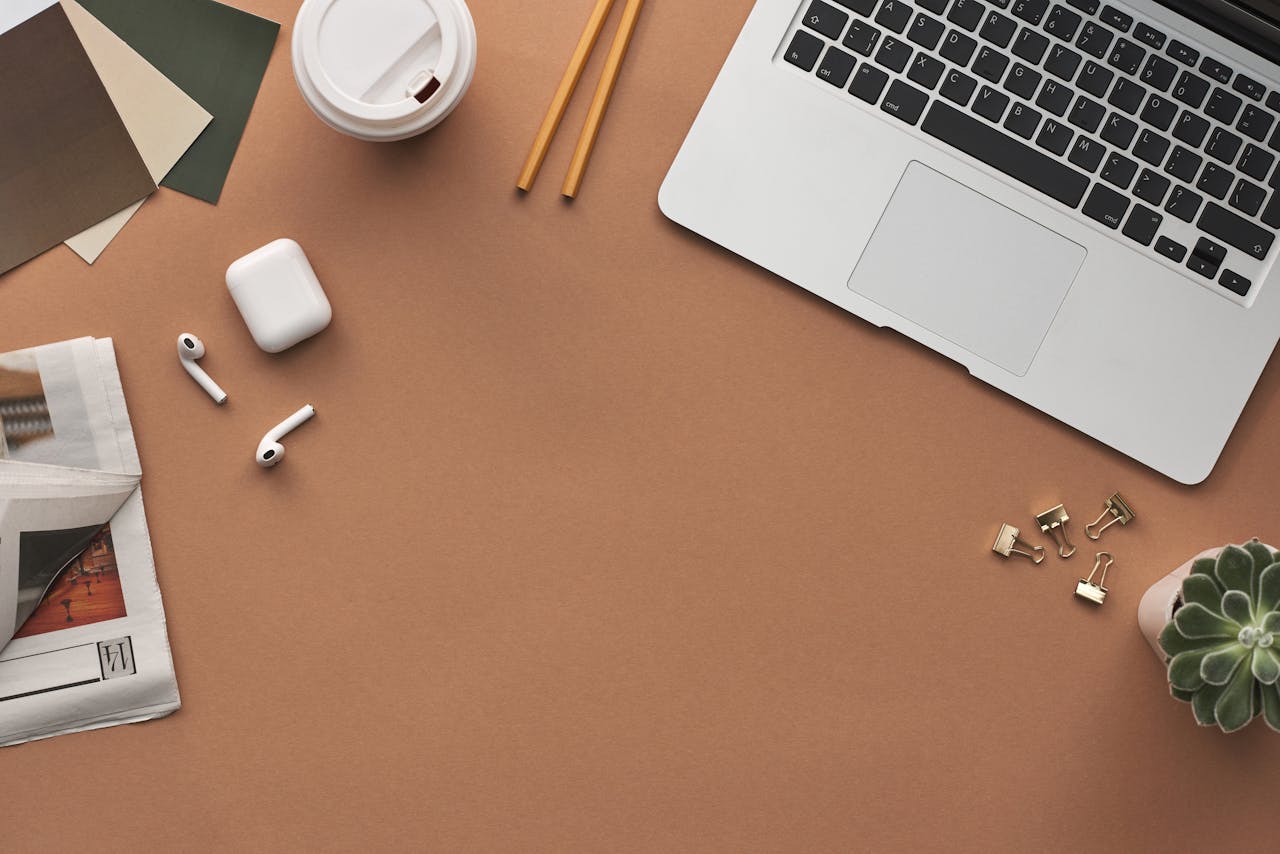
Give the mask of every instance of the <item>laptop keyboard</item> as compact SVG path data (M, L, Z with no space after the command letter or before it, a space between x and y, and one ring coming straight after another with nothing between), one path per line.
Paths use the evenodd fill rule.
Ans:
M1280 122L1280 92L1160 26L1100 0L805 0L797 25L785 40L781 58L821 81L1075 211L1099 229L1241 302L1265 274L1280 221Z

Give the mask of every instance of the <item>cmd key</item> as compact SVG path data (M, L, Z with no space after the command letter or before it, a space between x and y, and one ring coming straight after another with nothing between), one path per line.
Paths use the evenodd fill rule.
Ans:
M918 89L900 80L895 80L891 85L881 104L882 110L909 124L915 125L921 115L928 100L928 96Z

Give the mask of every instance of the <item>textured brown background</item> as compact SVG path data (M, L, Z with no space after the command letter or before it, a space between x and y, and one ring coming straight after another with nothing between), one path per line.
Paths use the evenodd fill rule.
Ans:
M665 221L655 205L658 185L749 9L749 2L649 2L579 201L565 205L557 192L604 51L598 52L533 195L516 196L515 174L591 4L473 0L482 45L479 73L463 107L424 139L379 147L324 129L295 93L286 46L296 2L243 3L287 24L220 206L161 190L91 270L62 247L0 279L0 349L87 334L115 337L143 461L148 512L185 709L163 721L53 739L0 752L5 850L384 850L589 852L898 851L1221 851L1271 845L1280 741L1260 720L1235 737L1196 728L1189 708L1168 698L1161 669L1136 628L1136 602L1148 585L1201 548L1257 534L1276 542L1280 369L1268 369L1217 471L1203 487L1183 488L978 383L926 350L844 314ZM305 246L336 307L330 330L279 357L257 351L225 291L222 272L235 257L284 234ZM1119 488L1141 516L1103 541L1119 558L1100 611L1071 597L1092 562L1086 546L1071 561L1004 562L987 551L1002 519L1031 529L1033 513L1065 500L1077 535ZM266 474L252 463L263 430L309 400L320 415L288 439L289 460ZM208 370L232 395L219 411L177 365L173 339L184 329L204 336Z

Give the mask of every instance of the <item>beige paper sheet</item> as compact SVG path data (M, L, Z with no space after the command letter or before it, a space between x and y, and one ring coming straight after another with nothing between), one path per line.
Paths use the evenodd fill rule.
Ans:
M74 0L62 0L62 5L151 176L158 184L210 122L213 117ZM92 264L143 203L139 201L64 242L87 262Z

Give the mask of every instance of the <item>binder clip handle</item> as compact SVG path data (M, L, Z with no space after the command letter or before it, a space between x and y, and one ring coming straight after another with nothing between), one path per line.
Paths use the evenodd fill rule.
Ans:
M1058 553L1061 558L1068 558L1075 553L1076 548L1068 538L1065 525L1070 519L1063 505L1059 505L1038 515L1036 519L1042 531L1053 539L1058 548Z
M1115 524L1126 525L1137 516L1117 491L1107 499L1102 514L1091 523L1085 526L1086 535L1090 539L1095 541L1099 540L1103 531ZM1098 526L1109 514L1112 518L1104 524Z
M1006 523L1001 527L992 550L997 553L1007 557L1015 554L1029 559L1038 566L1044 559L1044 551L1043 547L1031 545L1021 538L1019 529Z

